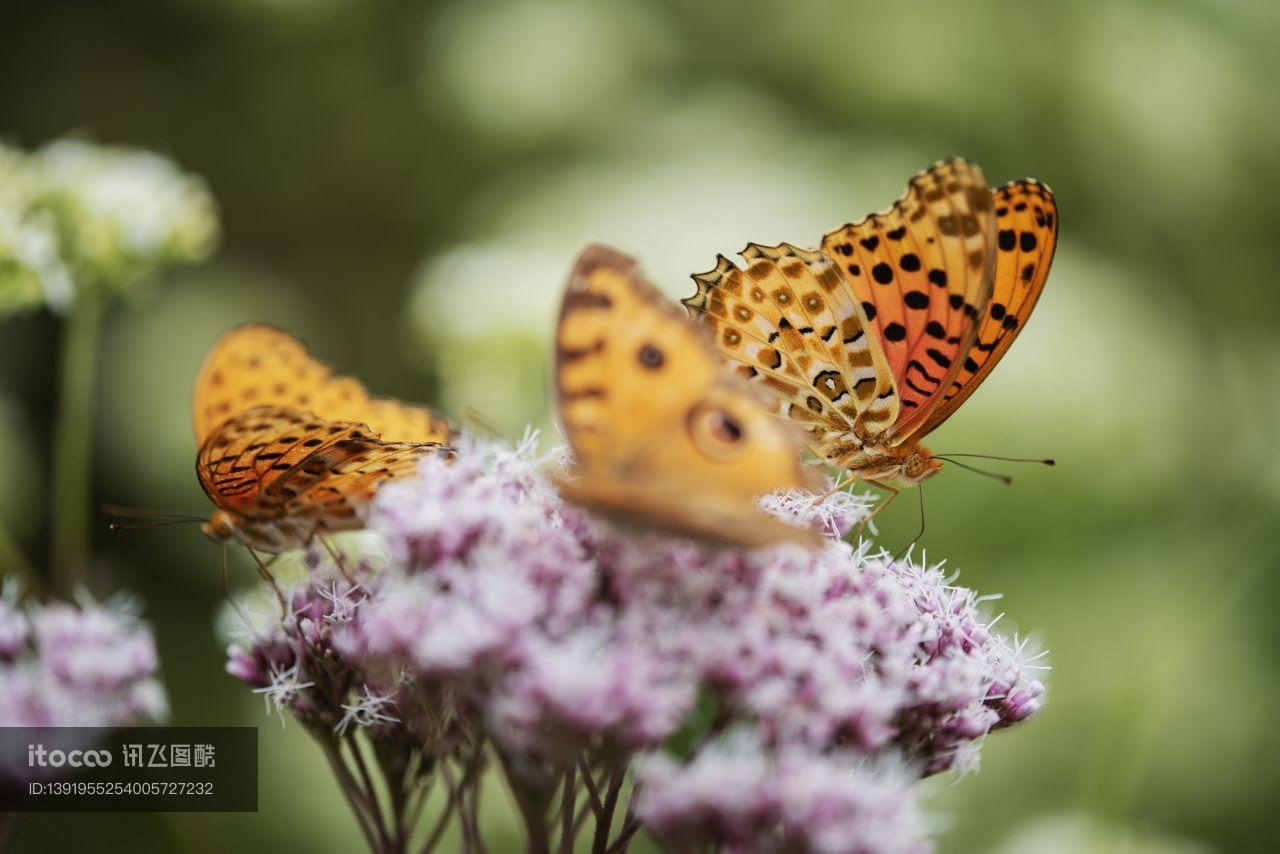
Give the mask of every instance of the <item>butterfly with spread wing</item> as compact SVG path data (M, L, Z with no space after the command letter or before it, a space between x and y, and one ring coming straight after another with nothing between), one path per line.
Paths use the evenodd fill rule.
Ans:
M202 530L218 542L239 541L255 551L273 554L305 546L319 535L363 528L363 511L382 483L415 476L424 457L449 452L456 431L445 421L425 408L370 396L356 379L334 376L332 369L311 357L302 342L283 330L263 324L248 324L231 329L218 340L204 360L195 385L192 416L199 450L195 464L201 485L218 509Z
M809 446L819 458L854 478L880 485L892 493L877 511L899 494L899 487L918 484L940 471L944 461L922 445L922 440L955 412L997 364L1025 324L1046 282L1056 243L1059 217L1050 188L1030 178L990 190L980 169L968 161L952 158L916 175L892 208L826 234L820 251L751 244L743 251L745 270L721 255L714 270L694 276L698 292L683 301L691 314L711 327L720 350L741 375L772 392L780 413L809 431Z
M705 332L642 278L633 259L604 246L591 246L579 256L565 291L556 334L555 383L559 419L574 455L574 468L558 482L564 497L615 521L687 537L718 546L752 547L782 541L817 542L815 532L788 524L764 512L755 501L760 495L790 488L816 489L821 483L814 468L802 465L803 433L772 415L763 396L725 368Z

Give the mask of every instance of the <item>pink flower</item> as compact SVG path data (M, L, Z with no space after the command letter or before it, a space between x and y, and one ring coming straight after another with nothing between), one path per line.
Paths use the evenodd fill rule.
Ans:
M158 676L159 662L153 637L148 627L125 606L107 607L85 599L79 607L59 602L18 605L13 587L0 594L0 726L69 726L102 727L134 725L162 719L167 715L167 700Z
M931 848L920 836L927 823L913 795L914 776L908 769L890 762L871 762L852 753L815 754L794 748L776 753L766 752L750 735L736 733L704 749L694 760L683 764L661 756L643 760L638 769L638 814L653 833L681 851L711 844L732 851L809 851L827 854L884 854L927 851Z
M710 550L687 541L618 531L560 499L530 436L517 448L479 440L461 447L454 461L427 460L418 479L388 485L380 492L367 523L390 555L385 566L332 567L317 551L310 578L288 592L292 612L231 649L228 670L310 727L377 729L378 738L448 760L464 745L490 744L531 815L581 766L616 782L632 760L640 764L638 814L655 833L681 845L699 839L748 850L790 846L808 851L920 851L929 828L918 812L910 784L924 775L975 765L984 735L1034 715L1044 696L1035 657L994 631L976 596L935 567L894 560L865 543L856 548L838 539L868 512L863 498L784 495L765 498L762 506L828 531L832 538L821 550L785 545L748 552ZM680 763L664 753L664 744L695 742L705 746Z

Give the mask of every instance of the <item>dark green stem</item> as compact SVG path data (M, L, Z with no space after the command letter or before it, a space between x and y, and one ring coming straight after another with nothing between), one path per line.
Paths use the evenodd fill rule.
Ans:
M625 762L611 771L607 790L603 802L602 813L596 824L592 848L593 854L605 854L608 849L608 843L612 828L614 815L625 779L627 767Z
M573 854L575 835L575 808L577 799L576 768L575 763L569 762L564 776L561 799L561 814L560 847L561 854Z
M63 331L59 384L59 409L55 431L53 456L51 529L53 533L51 554L56 590L66 596L87 579L90 514L91 451L96 362L103 312L102 297L91 291L83 291L75 298Z
M545 794L536 787L527 785L523 777L503 750L497 748L496 752L503 770L503 776L511 792L517 808L523 820L526 832L526 854L549 854L549 831L546 814L547 806Z
M371 802L367 793L363 792L344 761L338 744L326 734L312 727L309 731L322 748L341 791L346 799L372 854L376 854L384 850L384 838L377 811L376 805Z

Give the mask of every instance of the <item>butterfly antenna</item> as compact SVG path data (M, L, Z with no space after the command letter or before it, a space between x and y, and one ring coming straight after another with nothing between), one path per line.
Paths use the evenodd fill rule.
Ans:
M978 468L958 461L953 459L949 456L939 455L934 455L941 459L944 459L953 464L961 468L972 472L1001 482L1007 485L1011 485L1013 481L1012 477Z
M115 532L126 530L136 530L167 526L167 525L205 521L204 517L175 513L147 508L130 507L112 504L104 504L101 511L106 515L124 519L138 519L146 521L124 524L115 521L108 523L108 530Z
M964 457L995 460L999 461L1035 463L1053 467L1057 462L1051 458L1027 458L965 453L950 453L952 454L936 455L946 459L957 457Z
M104 514L126 518L159 519L198 521L204 521L204 517L149 508L133 507L108 503L101 506Z
M132 523L109 522L106 527L112 533L128 530L144 530L181 524L189 524L193 522L201 522L205 520L198 518L183 518L179 519L158 520Z

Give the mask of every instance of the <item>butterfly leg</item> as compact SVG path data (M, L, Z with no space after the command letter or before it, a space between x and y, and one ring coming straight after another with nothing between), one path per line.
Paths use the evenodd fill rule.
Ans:
M895 559L899 559L904 555L909 552L914 545L922 538L925 532L925 507L923 489L923 484L918 484L917 489L919 493L920 515L920 529L913 539L906 544L907 545L895 555Z
M890 494L883 501L879 502L867 517L857 524L846 539L850 541L857 541L861 536L863 529L883 510L895 499L901 494L901 490L889 484L867 479L867 485L885 489Z
M225 544L220 546L219 552L220 556L220 572L224 596L244 625L248 628L253 626L247 615L233 596L229 588L227 549Z
M317 538L326 551L344 579L354 588L361 587L350 573L347 563L345 555L338 551L335 545L329 537L323 534L318 534Z
M856 474L848 473L846 478L842 479L837 478L837 484L825 493L814 499L813 506L820 504L834 494L847 488L857 480Z
M260 575L271 587L281 608L282 615L288 615L288 607L283 592L269 570L270 567L280 555L273 555L265 562L258 553L247 543L242 540L248 553L254 560Z

